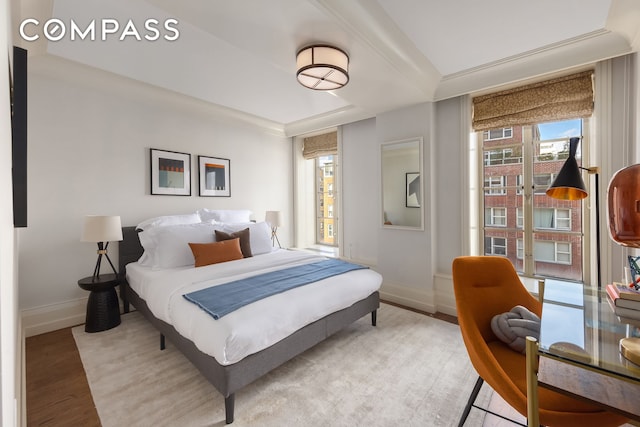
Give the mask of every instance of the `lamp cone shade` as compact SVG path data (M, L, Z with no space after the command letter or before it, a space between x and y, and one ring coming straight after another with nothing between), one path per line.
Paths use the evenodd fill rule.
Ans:
M564 200L579 200L587 197L586 187L582 178L580 170L575 157L580 138L573 136L570 140L570 145L569 156L562 167L560 171L551 185L546 191L546 194L552 198Z

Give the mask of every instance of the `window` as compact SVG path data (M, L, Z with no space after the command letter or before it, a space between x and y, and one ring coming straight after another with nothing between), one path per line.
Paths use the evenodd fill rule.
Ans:
M506 208L495 208L485 208L485 225L492 226L506 227Z
M326 255L337 256L339 252L341 230L339 222L340 210L340 143L340 132L336 129L328 129L321 133L297 136L293 138L294 153L293 174L293 184L294 195L293 199L294 223L294 247L303 248L315 251L319 251ZM331 224L331 233L328 232Z
M506 194L499 197L481 192L480 212L487 212L486 208L507 207L507 222L502 230L483 223L478 243L493 244L487 238L501 237L506 239L506 247L516 249L506 255L523 277L547 277L583 281L583 261L589 255L583 253L583 248L592 248L585 241L591 227L583 226L583 202L551 199L545 193L546 187L560 169L568 156L568 142L570 137L581 137L579 152L575 154L578 165L586 162L589 148L590 122L594 104L594 70L588 70L474 97L472 123L479 145L471 149L478 153L476 182L471 182L472 189L478 188L486 176L504 175L513 186L505 186ZM485 164L499 149L512 149L512 157L522 158L520 163ZM519 249L516 243L517 239L523 240ZM536 224L546 226L536 228Z
M533 212L533 223L535 229L571 230L571 213L570 209L537 208L536 208ZM523 228L524 224L524 210L521 208L517 208L516 214L517 220L516 224L517 228Z
M554 174L548 173L541 174L535 174L533 178L534 190L535 194L545 194L547 189L553 182Z
M545 241L536 241L534 244L534 257L535 261L540 262L560 264L570 265L572 263L571 250L571 244L567 242ZM523 259L524 249L524 241L521 239L517 239L517 259Z
M568 136L583 135L580 146L585 147L589 123L589 119L573 119L563 121L530 125L511 128L510 139L498 139L497 135L506 135L501 128L495 134L486 131L478 134L493 137L488 140L481 140L483 157L481 172L484 182L483 196L485 253L497 255L503 249L505 256L509 257L520 274L529 277L543 276L582 281L583 235L582 202L551 199L545 192L566 160L568 152ZM510 153L520 161L511 163L497 161L499 152ZM581 150L576 157L580 165L583 160L583 154ZM511 254L505 250L509 247L516 249Z
M570 209L535 208L534 211L534 228L539 229L551 229L570 230Z
M335 162L338 156L332 155L316 157L316 195L317 217L316 221L317 227L317 232L316 243L324 245L336 245L335 233L337 222L334 214L335 204L334 182Z
M485 190L485 194L494 195L501 195L505 194L505 189L503 188L505 185L505 176L489 176L485 177L484 184Z
M333 165L332 163L328 163L324 165L323 169L324 173L323 172L324 177L332 177L334 173L333 169ZM332 156L326 156L329 157L334 157Z
M486 141L501 139L511 138L513 133L513 127L503 128L488 130L483 133L484 139Z
M521 160L521 158L515 155L513 148L505 148L503 149L491 150L484 153L484 166L507 164L512 163L519 163Z
M485 237L485 255L506 255L507 251L506 250L506 238L490 237Z

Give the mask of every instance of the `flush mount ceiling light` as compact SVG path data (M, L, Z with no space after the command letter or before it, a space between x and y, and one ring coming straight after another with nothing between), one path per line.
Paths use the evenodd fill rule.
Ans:
M314 45L303 48L299 51L296 58L297 64L297 79L305 87L316 90L329 90L338 89L346 85L349 80L348 71L349 58L347 54L340 49L326 45Z

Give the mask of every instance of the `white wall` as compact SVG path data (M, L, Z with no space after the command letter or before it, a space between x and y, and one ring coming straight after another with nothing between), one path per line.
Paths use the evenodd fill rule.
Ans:
M343 256L357 262L373 265L377 264L381 211L380 198L381 184L378 149L379 145L376 135L376 119L369 119L342 126L342 181L343 241L341 249Z
M422 166L424 189L423 213L425 226L424 231L392 229L379 227L378 266L384 277L382 295L387 299L431 312L435 311L433 279L433 270L432 229L430 225L432 218L432 199L435 188L433 184L432 145L434 103L424 103L418 105L397 110L379 115L376 119L376 133L378 143L408 139L414 137L423 137L423 153Z
M134 225L145 218L161 215L192 212L199 208L247 208L253 211L255 220L263 221L266 210L281 210L287 225L292 219L291 195L292 191L291 140L245 122L220 116L212 107L196 100L53 57L37 56L30 58L29 89L28 219L29 227L20 231L20 302L28 335L83 322L86 293L77 284L78 279L91 275L96 258L95 244L79 242L84 214L121 215L123 225ZM189 153L192 157L192 196L150 196L149 147ZM231 197L198 197L196 160L198 154L230 159ZM282 245L289 245L291 227L286 225L277 231ZM110 257L117 263L117 244L110 244Z
M432 230L429 225L432 219L432 178L433 170L431 152L434 107L430 102L382 114L372 119L343 126L342 153L343 175L343 214L344 232L343 253L345 257L370 264L383 275L384 281L381 291L382 298L412 307L435 312L432 263ZM380 143L401 140L413 137L423 137L423 156L424 196L423 210L425 231L382 228L381 215Z

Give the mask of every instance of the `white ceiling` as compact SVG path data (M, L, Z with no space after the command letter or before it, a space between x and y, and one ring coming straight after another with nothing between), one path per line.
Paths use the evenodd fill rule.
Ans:
M137 41L132 36L121 42L115 35L105 42L62 39L45 45L23 42L22 46L34 52L44 52L194 97L281 129L289 136L373 116L382 112L426 101L434 101L586 65L636 50L640 25L640 2L636 0L266 0L42 0L21 0L20 20L39 14L42 21L54 16L69 24L71 20L81 25L95 19L114 18L124 25L131 18L141 31L146 18L177 18L180 35L177 41ZM317 42L333 44L349 53L350 59L350 81L346 87L330 92L318 92L302 87L295 78L295 54L300 47Z

